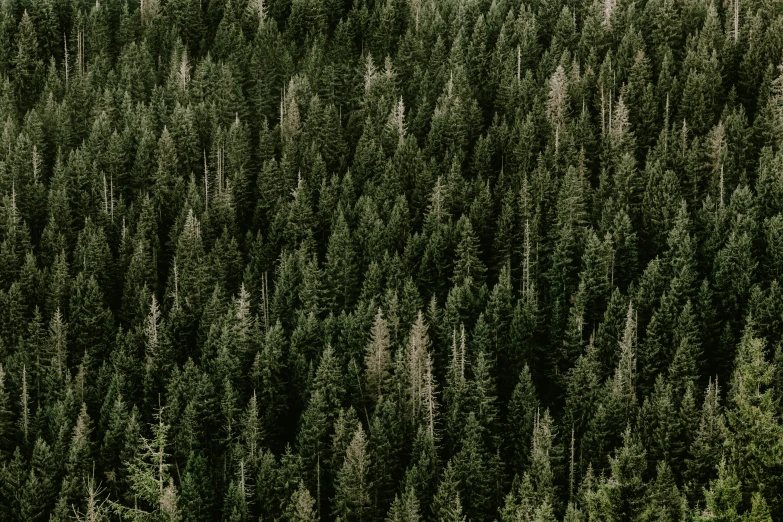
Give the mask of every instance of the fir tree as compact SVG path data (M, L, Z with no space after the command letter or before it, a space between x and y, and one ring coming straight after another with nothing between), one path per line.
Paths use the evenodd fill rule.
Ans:
M432 509L433 514L436 519L451 522L464 522L466 518L462 510L462 504L460 500L459 482L455 475L451 462L448 462L439 483L437 492L433 500Z
M299 487L292 495L286 509L286 519L292 522L314 522L317 520L316 513L314 509L315 501L301 481Z
M6 375L0 363L0 447L7 447L12 439L13 433L13 414L11 410L11 400L8 389L6 387Z
M390 344L389 330L380 308L375 317L373 326L370 335L370 341L367 345L365 357L367 388L373 395L376 401L381 396L385 383L388 378L391 365Z
M150 516L158 517L162 520L177 520L179 511L177 505L178 493L169 471L171 465L166 452L170 426L163 423L163 410L159 410L156 414L158 423L151 425L153 438L149 439L141 437L133 460L127 463L130 487L136 501L133 506L128 506L112 501L112 507L117 514L129 520L143 520Z
M355 520L360 522L369 518L371 505L370 489L371 485L369 474L370 462L367 452L367 440L360 423L355 430L352 439L345 452L345 460L337 475L335 485L334 514L341 520Z
M720 463L718 467L718 475L715 480L711 480L709 489L704 488L705 504L705 509L701 516L702 519L735 520L738 518L738 512L742 499L741 489L741 484L736 475L729 470L724 459Z
M730 435L727 441L728 449L728 463L737 474L745 491L753 491L766 482L767 470L777 465L780 461L780 434L781 427L775 415L772 400L772 391L770 387L773 369L770 363L764 359L764 341L754 336L751 323L747 326L737 351L734 376L729 395L731 407L727 412L727 418ZM754 426L754 430L748 431L747 426Z

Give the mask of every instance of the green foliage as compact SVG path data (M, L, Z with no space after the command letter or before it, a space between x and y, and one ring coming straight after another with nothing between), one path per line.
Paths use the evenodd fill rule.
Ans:
M315 501L301 481L299 487L292 495L286 511L286 518L291 522L314 522L317 520L314 508Z
M361 423L356 429L351 440L346 449L344 462L336 477L335 487L334 514L340 520L361 522L368 518L371 506L369 470L371 462L367 453L367 441Z
M64 0L2 0L0 4L0 520L201 520L404 521L769 520L783 510L783 307L779 280L783 273L783 11L775 1L519 2L278 0L95 2Z
M178 520L178 493L169 470L171 465L167 458L169 456L166 452L168 432L171 427L163 423L162 411L158 411L156 415L158 422L150 425L152 430L152 439L141 436L133 461L127 462L130 488L135 500L132 506L113 502L113 510L123 518L129 520L143 520L151 517L156 520L167 521Z
M730 435L727 439L728 453L728 464L743 484L743 493L748 494L769 483L770 469L780 465L781 457L780 433L782 428L776 414L772 399L771 383L773 368L771 364L765 360L763 340L753 337L752 323L747 326L738 350L734 377L729 395L731 407L726 411ZM737 430L740 423L744 426L754 426L754 430Z

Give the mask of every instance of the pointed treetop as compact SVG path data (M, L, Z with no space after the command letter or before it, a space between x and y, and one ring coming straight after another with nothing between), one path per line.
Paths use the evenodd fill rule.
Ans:
M268 15L265 0L252 0L248 2L247 9L249 13L257 18L259 26L260 27L264 26L266 19Z
M636 370L636 355L635 351L636 337L636 321L635 312L631 301L629 304L624 332L619 344L619 358L614 377L612 390L616 395L630 401L635 398L634 381Z
M446 219L449 215L446 209L446 201L448 194L448 187L443 181L441 176L438 176L437 180L430 197L430 203L428 209L428 217L432 216L436 223L440 223Z
M403 143L406 137L407 131L407 125L405 121L405 108L402 97L400 96L397 104L393 106L389 115L387 123L387 128L397 135L398 143Z
M365 91L365 95L369 92L374 84L378 78L378 74L377 69L373 61L372 55L368 53L365 59L364 87Z

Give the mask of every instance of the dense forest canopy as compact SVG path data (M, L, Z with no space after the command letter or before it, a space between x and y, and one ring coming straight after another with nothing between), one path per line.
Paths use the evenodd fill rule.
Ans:
M769 0L0 0L0 521L227 521L335 522L770 521L783 508L783 223L783 2Z

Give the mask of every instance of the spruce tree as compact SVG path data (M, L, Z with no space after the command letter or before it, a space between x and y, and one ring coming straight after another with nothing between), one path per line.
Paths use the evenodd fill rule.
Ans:
M11 408L11 398L8 390L6 386L6 373L0 363L0 447L4 448L8 446L13 439L13 414Z
M436 495L433 500L432 507L433 516L438 520L450 522L463 522L467 519L463 513L460 495L459 482L452 467L451 460L447 464L439 483Z
M380 308L379 308L374 320L373 326L370 335L370 341L367 345L365 352L365 358L367 390L377 401L383 392L389 373L391 366L390 343L389 330Z
M163 409L156 413L157 423L150 425L152 432L152 439L141 436L133 460L127 463L128 471L128 480L135 502L133 506L124 505L112 500L112 509L120 516L129 520L143 520L150 515L158 517L162 520L177 520L179 513L177 503L179 494L169 470L171 466L167 452L169 426L163 423Z
M34 97L29 95L38 91L43 71L43 62L39 55L39 47L34 24L26 9L22 15L15 37L16 54L12 57L14 69L15 89L20 109L27 110L33 105L31 101Z
M371 488L369 473L371 463L367 451L367 440L362 427L359 423L354 432L350 444L346 447L344 463L336 476L334 506L334 515L341 520L359 522L369 519L372 502L370 494Z
M325 274L330 290L333 309L338 310L352 306L357 289L355 284L356 274L356 253L348 224L342 212L337 216L327 250Z
M710 481L710 487L704 489L705 505L706 508L701 515L701 519L717 518L719 520L735 520L740 516L738 512L742 501L741 484L735 473L730 471L724 458L717 467L718 474L716 479Z
M737 351L734 376L729 393L729 399L731 406L727 411L729 434L727 441L728 451L728 464L737 475L743 487L743 491L748 493L767 483L770 469L779 465L781 457L780 448L780 424L776 417L773 402L773 393L770 387L773 371L772 365L766 361L764 353L764 341L754 336L752 322L748 323ZM748 430L747 426L754 426L754 430Z
M314 509L315 505L315 501L302 482L300 482L299 487L292 495L286 509L286 519L291 522L315 522L317 519L316 513Z

